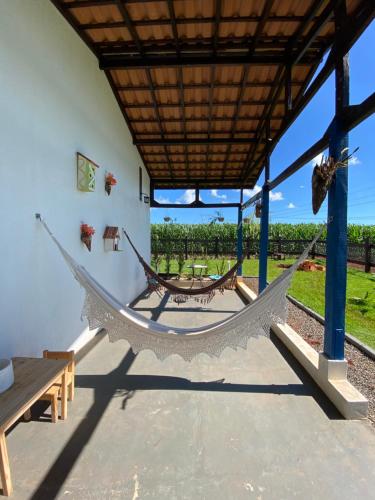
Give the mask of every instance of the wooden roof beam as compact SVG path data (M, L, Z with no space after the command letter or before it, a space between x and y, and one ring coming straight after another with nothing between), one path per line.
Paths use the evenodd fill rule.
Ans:
M165 131L164 134L170 136L179 136L183 135L185 140L189 139L191 138L187 136L203 135L209 137L208 130L198 130L194 131L188 131L186 134L182 131ZM148 136L155 136L159 134L159 131L154 132L144 131L146 132L135 132L134 134L137 139L141 139L141 136L147 137ZM256 132L256 129L249 130L241 130L236 133L240 134L250 134L255 136ZM214 131L210 133L213 135L228 135L228 131ZM233 137L231 134L229 137Z
M133 143L136 145L143 146L153 145L158 146L183 145L221 145L225 144L242 145L248 145L257 142L257 139L253 138L231 138L209 139L189 138L188 140L182 139L146 139L144 140L134 139Z
M171 187L180 188L190 188L188 187L204 189L206 188L218 186L222 189L226 188L235 188L241 186L240 182L237 177L229 177L224 181L220 178L215 177L206 179L202 177L200 178L177 178L172 180L169 178L160 178L154 177L153 181L155 189L170 189ZM242 187L250 187L250 183L248 183ZM239 204L235 206L239 206Z
M157 152L159 153L155 153L148 151L144 151L144 155L148 157L160 157L164 158L166 156L165 153ZM195 156L200 156L198 157L204 156L205 152L194 152L188 151L188 155L192 157ZM246 155L246 151L233 151L232 154L235 155ZM185 152L171 152L170 154L174 156L183 156ZM217 152L214 154L224 154L224 152ZM231 160L234 161L241 161L239 160ZM247 144L244 145L247 146Z
M250 64L262 66L285 65L286 62L283 54L277 53L267 53L263 52L260 54L254 54L251 56L246 55L204 56L205 57L181 55L180 57L170 56L158 56L128 57L121 55L100 56L99 61L99 65L100 69L120 69L135 68L142 69L158 67L183 67L220 65L235 66L246 64ZM298 65L310 65L316 61L316 57L306 56L298 61Z
M145 85L118 85L117 88L118 91L149 91L149 86ZM257 81L247 82L244 88L258 88L271 87L274 83L274 81L267 81L263 82ZM210 89L210 81L200 83L184 83L184 89ZM179 84L168 84L158 85L154 84L154 90L179 90L180 86ZM220 83L222 82L215 82L215 88L238 88L241 84L241 82L236 83L232 82ZM291 83L292 86L302 86L304 82L296 80L292 80Z
M164 160L159 160L161 161L148 161L148 165L159 165L159 164L163 165L168 163L168 162ZM200 161L198 160L190 160L189 163L191 165L199 165L203 166L205 164L205 160ZM233 166L236 165L241 164L244 162L240 160L236 161L237 160L232 160L227 163L228 166L232 165L234 169L238 167ZM173 164L178 165L183 165L185 164L185 160L173 160ZM210 165L211 164L222 164L224 160L209 160Z
M130 119L131 124L144 123L158 123L158 119L148 118L141 118L139 119ZM193 122L204 122L208 121L208 116L200 117L190 117L186 118L186 123ZM212 116L212 120L218 122L227 122L232 121L233 117ZM244 121L259 120L260 116L252 116L244 115L238 117L238 121ZM182 119L178 118L163 118L163 123L180 123ZM275 116L274 119L282 119L284 116ZM274 132L280 130L275 128L271 130ZM193 131L189 131L190 134L194 133ZM257 131L254 128L253 132ZM224 132L216 132L219 133L226 133ZM242 133L240 130L238 133ZM246 133L246 131L243 132Z
M153 103L149 102L141 103L127 103L122 102L124 107L130 109L136 109L141 108L148 109L154 107ZM271 104L273 101L269 99L262 100L252 100L242 101L242 105L252 105L256 106L267 105ZM195 101L193 102L185 102L184 105L186 108L191 107L195 108L198 107L210 107L210 101ZM212 104L214 106L232 107L237 105L237 101L213 101ZM167 103L157 103L159 108L179 108L182 104L179 102L172 102ZM281 99L276 102L276 104L282 104L285 102ZM207 116L203 121L210 119ZM226 118L227 120L231 120L233 118Z
M61 5L64 10L69 10L73 8L79 8L101 6L99 2L103 2L103 6L115 4L116 0L91 0L83 1L66 2ZM117 28L126 26L125 21L107 21L109 22L87 23L82 23L81 28L86 30L93 29ZM176 18L176 25L199 24L211 24L215 22L215 17L184 17ZM294 22L299 23L304 20L304 16L292 15L277 15L275 14L268 17L268 22L273 23L287 23ZM134 27L145 26L161 26L170 25L171 21L169 18L148 19L133 20ZM261 20L261 16L238 16L234 17L228 16L221 16L221 23L241 22L248 23L259 23ZM122 0L125 5L132 2ZM156 0L146 0L151 2Z

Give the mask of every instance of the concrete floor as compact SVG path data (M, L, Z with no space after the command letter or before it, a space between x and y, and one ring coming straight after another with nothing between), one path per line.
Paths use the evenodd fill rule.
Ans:
M225 351L221 358L212 360L201 354L190 364L174 356L161 363L149 351L135 357L124 340L111 345L105 337L85 355L77 366L76 399L69 407L68 420L54 425L42 419L17 425L7 436L14 486L14 499L50 499L59 498L86 499L194 499L237 500L253 498L259 500L320 499L375 499L375 432L366 421L344 421L277 341L264 338L250 341L247 351ZM180 306L162 303L155 295L137 302L136 309L165 323L183 326L198 325L215 321L242 307L243 303L236 293L226 291L224 296L217 295L206 312L193 302Z

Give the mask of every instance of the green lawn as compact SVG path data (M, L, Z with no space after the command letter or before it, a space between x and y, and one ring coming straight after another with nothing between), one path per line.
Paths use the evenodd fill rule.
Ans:
M375 275L348 267L347 295L346 330L371 347L375 348ZM289 293L298 300L315 311L324 316L324 302L325 272L308 272L296 271ZM243 269L243 275L256 276L258 272L258 259L244 260ZM268 280L271 281L284 270L277 267L280 262L269 259L268 264ZM208 265L208 274L216 274L219 260L211 259L207 260L197 259L195 263ZM170 272L178 272L177 262L172 260ZM186 260L183 273L190 273L186 266L192 262ZM159 267L159 272L165 272L165 260ZM292 263L294 259L287 259L281 263ZM225 271L229 268L225 261ZM231 265L236 261L232 260Z

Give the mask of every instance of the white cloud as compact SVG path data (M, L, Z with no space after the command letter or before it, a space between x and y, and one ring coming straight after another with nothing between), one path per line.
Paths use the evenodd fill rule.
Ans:
M195 190L193 189L188 189L178 198L177 203L184 204L190 204L194 202L195 200Z
M210 192L212 197L224 200L227 199L227 195L223 194L219 194L217 189L211 189L211 191Z
M287 208L292 209L296 208L296 206L291 202L290 202L287 207Z
M321 164L324 153L320 153L311 160L311 166L314 167L318 164L319 165Z
M303 189L306 187L303 185L298 186L301 188L299 189Z
M361 164L361 162L358 157L354 156L350 158L349 157L348 164L351 165L356 165Z
M270 201L280 201L284 199L282 192L276 192L270 191Z
M168 204L173 203L169 200L170 199L163 196L159 196L155 198L156 201L161 204Z
M247 197L251 198L262 190L261 186L260 186L256 184L253 189L244 189L243 192L244 196ZM277 192L270 191L270 201L280 201L284 199L282 192L279 191Z
M247 188L243 190L244 197L245 196L250 198L262 190L261 186L260 186L256 184L253 189L247 189ZM238 191L240 190L235 190Z

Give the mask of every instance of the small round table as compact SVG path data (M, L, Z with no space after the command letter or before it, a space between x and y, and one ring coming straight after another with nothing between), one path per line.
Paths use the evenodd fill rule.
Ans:
M195 264L191 264L186 267L192 269L192 277L194 281L195 275L195 270L200 270L199 278L198 278L201 282L202 280L202 273L204 269L208 269L206 265Z

